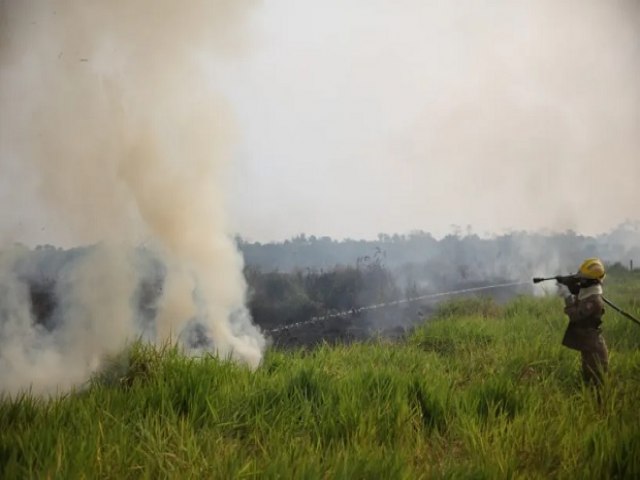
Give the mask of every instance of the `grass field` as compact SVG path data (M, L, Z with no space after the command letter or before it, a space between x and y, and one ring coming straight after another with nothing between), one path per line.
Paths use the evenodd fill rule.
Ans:
M640 327L609 310L604 318L604 332L611 354L611 372L599 395L581 383L578 353L559 345L566 324L560 298L518 298L500 307L488 300L465 300L443 304L436 317L400 344L381 341L295 352L270 351L257 372L212 358L197 360L182 357L173 349L158 351L138 345L119 359L85 390L56 399L39 399L28 396L0 399L0 478L403 478L640 478ZM636 316L640 315L640 274L619 272L608 277L606 295Z

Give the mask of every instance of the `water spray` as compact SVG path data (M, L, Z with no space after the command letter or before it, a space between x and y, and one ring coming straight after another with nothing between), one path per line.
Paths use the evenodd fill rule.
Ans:
M461 289L424 295L377 304L367 306L358 308L353 308L345 311L314 317L308 320L294 323L287 325L267 330L266 331L270 333L274 333L294 328L296 328L320 322L335 318L348 316L366 311L416 302L417 301L457 295L495 289L528 285L529 282L507 282L493 285Z

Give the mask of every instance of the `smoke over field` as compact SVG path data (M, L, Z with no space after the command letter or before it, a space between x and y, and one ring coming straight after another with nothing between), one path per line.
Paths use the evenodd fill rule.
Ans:
M49 391L83 383L99 366L104 355L119 351L132 337L161 342L181 336L188 344L258 366L265 341L247 313L243 262L228 234L267 242L303 233L311 236L290 247L243 245L248 264L290 270L350 265L376 248L387 253L384 264L401 273L402 289L438 289L445 285L574 269L583 254L597 254L612 262L637 258L638 228L601 243L602 232L637 218L640 138L640 63L638 0L493 2L400 0L301 1L197 0L182 2L166 0L0 0L0 389ZM411 235L398 241L381 236L367 246L347 240L338 247L328 238L374 238L379 232L404 233L418 230L442 239ZM552 236L569 230L578 232L558 244ZM16 245L56 245L34 253Z
M155 326L144 333L158 343L176 338L187 324L197 320L209 337L208 348L256 367L260 361L265 341L246 312L242 260L228 236L220 184L235 133L225 103L212 92L199 68L205 56L235 54L244 44L242 25L251 1L197 1L186 4L170 1L8 1L0 2L0 193L4 218L0 246L0 390L12 392L27 388L43 393L67 388L86 381L105 355L116 353L141 333L139 313L133 307L142 281L154 275L147 269L162 265L162 285L158 285ZM56 278L55 330L33 323L28 278ZM31 256L14 242L39 243L46 239L65 246L94 245L78 252L73 260L54 265L58 256ZM145 255L155 261L140 261Z

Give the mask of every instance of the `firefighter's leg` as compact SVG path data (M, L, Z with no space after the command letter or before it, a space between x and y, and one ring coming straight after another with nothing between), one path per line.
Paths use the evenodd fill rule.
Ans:
M582 367L583 378L586 383L595 385L599 385L602 383L604 374L608 371L608 352L604 339L601 335L594 346L588 350L584 350L581 352L582 356Z

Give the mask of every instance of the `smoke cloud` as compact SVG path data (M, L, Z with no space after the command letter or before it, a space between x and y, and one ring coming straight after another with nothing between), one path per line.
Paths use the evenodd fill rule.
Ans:
M212 351L257 367L266 343L246 312L242 259L228 235L221 187L235 134L227 106L212 90L200 67L214 56L234 56L246 43L242 25L253 2L232 0L182 2L129 0L99 1L8 1L0 2L0 200L3 206L0 267L0 390L12 393L29 387L36 392L51 392L81 384L98 368L105 355L117 353L140 334L139 316L134 301L140 280L158 274L138 258L141 245L163 264L163 281L152 338L159 343L177 338L185 327L195 319L207 328ZM34 322L26 279L39 274L27 271L31 264L56 276L56 327L50 331ZM94 245L72 261L53 267L53 257L38 262L14 242L35 243L45 240L65 246Z

